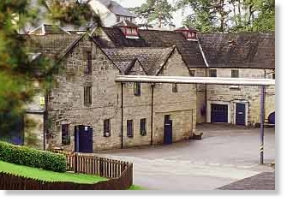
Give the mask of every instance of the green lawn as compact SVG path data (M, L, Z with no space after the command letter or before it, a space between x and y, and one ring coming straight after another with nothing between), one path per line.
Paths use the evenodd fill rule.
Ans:
M146 189L136 185L132 185L128 190L146 190Z
M85 183L90 184L106 180L109 180L105 178L93 175L81 174L77 174L66 172L67 173L62 173L44 170L39 169L25 166L18 165L10 163L4 162L0 160L0 172L4 172L8 173L25 177L33 178L39 180L54 182L66 182Z

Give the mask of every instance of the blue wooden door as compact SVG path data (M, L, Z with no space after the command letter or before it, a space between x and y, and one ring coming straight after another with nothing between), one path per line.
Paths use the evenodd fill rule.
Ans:
M245 113L246 115L245 110L245 104L239 103L237 103L236 106L236 124L239 125L245 125Z
M211 104L211 122L228 122L228 105L222 104Z
M76 127L75 128L75 151L76 151L84 153L92 153L93 151L93 129L89 126L80 125Z
M172 120L171 120L169 115L167 115L165 116L164 125L164 144L172 144Z

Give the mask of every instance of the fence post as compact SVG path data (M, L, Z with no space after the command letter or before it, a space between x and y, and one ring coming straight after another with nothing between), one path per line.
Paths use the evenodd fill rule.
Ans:
M75 153L74 160L74 171L76 174L78 170L77 169L77 163L78 165L77 158L78 158L77 153Z
M104 175L103 174L103 158L100 157L99 162L100 176Z

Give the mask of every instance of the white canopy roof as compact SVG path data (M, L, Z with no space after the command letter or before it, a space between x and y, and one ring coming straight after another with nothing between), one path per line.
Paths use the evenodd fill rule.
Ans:
M264 85L265 86L275 85L275 80L273 79L264 79L242 78L233 78L211 77L197 77L175 76L162 76L130 75L118 75L115 80L117 82L130 82L151 83L170 83L191 84L205 84L226 85L245 85L260 86Z

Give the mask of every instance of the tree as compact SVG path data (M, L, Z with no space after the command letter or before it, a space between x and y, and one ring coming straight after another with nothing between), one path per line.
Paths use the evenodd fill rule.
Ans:
M137 14L139 18L144 19L146 19L146 25L149 25L150 22L156 20L158 20L158 27L161 28L163 23L163 25L173 25L172 20L173 18L171 13L173 10L171 6L167 1L168 0L147 0L147 2L143 4L139 7L131 8L130 10Z
M275 7L274 0L178 0L176 5L176 9L180 9L187 6L191 8L193 12L186 17L184 24L188 26L195 26L199 30L203 32L215 32L213 31L225 32L232 31L230 32L245 31L270 31L274 30L274 24Z
M260 12L257 18L254 20L253 25L253 31L275 31L275 1L273 0L264 0L260 6Z
M34 83L37 82L45 89L47 89L48 83L52 81L52 77L53 73L58 66L43 57L41 57L35 61L30 58L28 47L24 45L27 44L28 36L19 34L18 30L23 29L27 22L34 24L37 22L39 10L39 6L46 7L49 9L48 17L54 21L60 21L64 23L71 23L75 22L76 25L79 25L85 21L90 20L90 17L94 17L95 21L99 22L99 18L95 16L91 16L87 4L77 1L51 0L46 1L38 0L37 4L38 6L31 7L31 0L1 0L0 3L0 133L3 134L8 133L8 131L14 123L13 119L24 113L24 105L32 100L37 91L34 88ZM40 72L41 76L37 73Z

